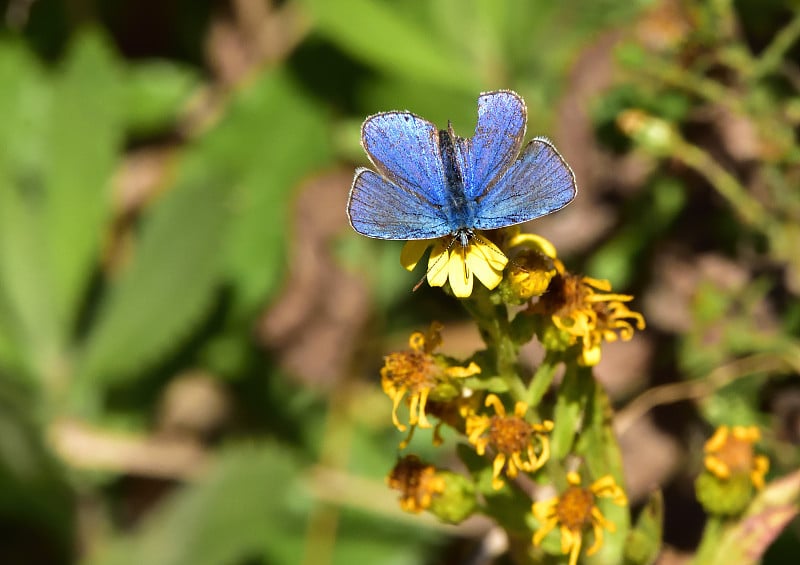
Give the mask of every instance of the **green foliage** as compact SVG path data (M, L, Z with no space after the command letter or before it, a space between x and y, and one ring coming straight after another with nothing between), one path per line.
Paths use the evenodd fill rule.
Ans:
M153 562L169 565L222 565L256 557L282 563L291 561L291 556L302 553L303 510L309 503L294 478L299 464L288 451L275 445L226 450L201 484L176 493L142 527L134 538L121 538L97 556L87 561L87 565L120 565Z
M106 303L101 305L97 321L87 339L85 356L79 363L77 372L82 380L110 380L116 377L134 375L164 354L189 332L210 304L221 270L221 253L230 208L226 203L219 184L208 178L188 178L171 190L156 207L142 229L141 241L131 262L112 284Z
M631 565L650 565L655 562L659 554L662 540L664 501L661 491L654 491L650 496L646 505L641 511L634 526L629 533L625 546L625 563Z
M795 472L769 484L752 502L745 512L741 520L727 523L713 522L704 539L695 562L699 565L722 565L728 563L740 563L746 565L759 563L766 549L778 535L798 514L798 501L800 497L800 472Z
M181 113L187 101L201 86L200 79L193 68L165 60L145 61L125 69L123 79L126 85L124 92L124 100L121 106L127 130L134 136L145 136L149 134L155 134L174 124Z

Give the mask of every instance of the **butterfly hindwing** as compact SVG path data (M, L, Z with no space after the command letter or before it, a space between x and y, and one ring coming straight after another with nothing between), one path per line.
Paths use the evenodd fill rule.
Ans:
M473 228L483 230L500 228L528 221L548 214L564 207L575 197L577 190L574 173L549 140L542 138L535 138L525 148L521 156L494 185L477 199L477 212Z
M407 240L436 238L450 233L451 229L436 207L427 200L418 192L400 186L367 169L362 168L357 170L350 193L347 209L351 224L356 231L369 237L393 240Z

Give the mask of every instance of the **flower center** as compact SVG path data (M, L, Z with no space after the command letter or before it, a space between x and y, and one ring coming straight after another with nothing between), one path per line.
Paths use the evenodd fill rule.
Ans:
M519 417L500 416L492 416L489 433L489 440L496 450L504 454L524 453L528 448L533 431L530 425Z
M743 473L750 472L753 467L753 447L751 442L745 439L740 439L732 435L727 438L725 443L715 455L720 460L726 464L732 474Z
M582 488L578 486L571 486L560 496L556 509L557 519L563 526L572 531L581 531L586 524L590 523L591 519L591 513L595 500L595 495L588 489Z
M437 366L433 358L428 354L418 351L408 351L388 355L385 360L385 366L386 376L397 388L406 387L413 392L433 388L436 383Z
M434 466L423 463L417 456L409 455L398 462L387 478L387 482L390 488L401 491L401 508L410 512L419 512L429 507L434 496L443 492L445 488L444 480L436 474L436 470Z
M563 316L568 316L573 312L583 307L585 292L582 283L581 277L567 273L559 273L554 276L550 282L546 293L539 300L547 314Z

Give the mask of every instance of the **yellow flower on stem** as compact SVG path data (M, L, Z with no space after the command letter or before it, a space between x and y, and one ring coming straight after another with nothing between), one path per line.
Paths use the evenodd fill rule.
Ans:
M507 476L512 479L516 477L519 471L532 472L542 467L549 457L550 451L547 433L553 429L553 422L547 420L541 424L531 424L524 419L528 408L527 403L520 401L516 403L513 415L507 415L505 408L496 394L490 394L486 397L485 406L494 408L495 416L473 414L467 417L466 426L468 441L474 445L479 456L484 454L488 445L496 452L493 462L492 487L497 490L503 487L504 483L500 476L504 469ZM539 444L539 455L536 454L535 442Z
M641 313L630 310L626 304L634 298L629 295L610 293L612 287L608 281L573 274L566 271L560 261L555 260L557 274L553 279L548 290L528 311L550 316L554 326L569 335L572 343L581 343L582 347L580 361L583 366L594 366L601 360L601 341L614 341L619 338L625 341L630 340L633 336L635 329L644 330L645 322Z
M552 279L557 273L554 262L556 258L556 249L550 241L538 235L529 233L521 233L519 227L515 226L501 231L502 240L500 245L511 258L509 266L506 271L502 288L505 301L514 304L520 304L545 293Z
M754 487L761 490L764 485L764 478L769 469L769 459L762 455L755 455L753 445L760 440L760 430L756 427L735 426L731 428L723 425L718 428L713 435L706 443L704 449L706 455L704 461L706 469L718 478L724 480L730 479L734 475L748 475Z
M407 455L399 460L386 479L388 486L401 492L400 501L401 509L407 512L418 513L430 507L434 497L444 492L446 484L444 478L437 474L436 468L432 465L424 463L415 455Z
M494 289L503 279L503 271L508 261L504 253L493 243L481 235L474 234L463 241L450 236L435 239L407 241L401 252L401 263L408 271L413 270L427 249L433 246L428 261L427 281L432 286L442 286L449 280L454 296L461 298L469 297L472 293L474 280L473 275L479 279L489 290Z
M409 339L410 350L388 354L385 358L383 367L380 372L383 391L393 400L392 420L397 430L404 431L408 428L398 420L397 411L401 401L405 398L409 409L409 425L413 428L418 425L423 428L432 427L426 416L426 405L431 392L454 379L467 377L480 373L480 367L472 361L467 367L450 366L444 361L436 358L432 353L441 343L441 325L434 322L426 335L421 332L413 332Z
M534 533L533 544L538 547L549 532L559 525L561 536L561 550L563 554L569 554L569 565L576 565L583 543L584 531L590 527L594 534L594 541L585 554L591 555L598 551L603 541L603 528L613 533L616 528L614 524L606 519L596 505L597 498L609 498L616 504L622 506L627 505L627 496L610 475L600 478L589 487L582 487L580 475L574 471L567 474L568 487L560 496L544 501L534 503L532 507L533 515L541 522L541 527Z

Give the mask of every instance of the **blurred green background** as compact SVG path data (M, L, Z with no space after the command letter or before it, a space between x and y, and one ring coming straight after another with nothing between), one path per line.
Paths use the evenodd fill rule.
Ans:
M399 266L399 244L364 239L348 228L344 207L354 167L367 164L358 140L365 115L405 108L467 136L474 126L479 91L513 88L528 102L529 135L549 135L576 171L580 195L568 209L529 226L553 240L570 269L613 281L617 290L635 294L649 329L628 344L611 344L597 373L619 407L618 425L634 509L655 485L665 489L666 521L662 563L682 563L696 546L704 518L691 489L702 462L702 442L718 424L761 424L775 477L798 466L800 338L800 149L795 138L800 120L800 26L794 1L587 0L275 0L10 0L0 3L0 451L0 564L193 565L505 563L480 520L446 528L427 518L402 515L382 479L397 457L398 436L377 379L382 356L435 318L446 322L445 352L465 356L481 346L476 330L463 323L458 304L436 289L410 290L423 273L408 274ZM791 563L799 548L796 522L767 553L767 563ZM413 449L446 465L453 454L435 452L423 433Z

